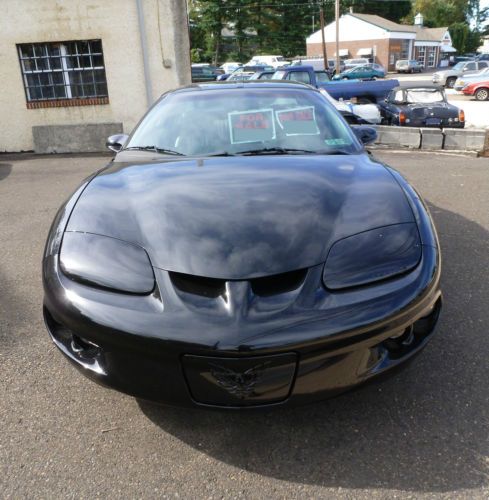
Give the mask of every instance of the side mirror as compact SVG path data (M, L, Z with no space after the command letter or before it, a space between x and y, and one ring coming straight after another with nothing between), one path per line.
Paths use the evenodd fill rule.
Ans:
M116 134L109 137L108 138L106 142L106 147L110 150L116 153L118 153L123 147L127 140L129 136L126 134Z
M362 143L362 144L367 145L373 143L378 137L376 129L370 126L360 125L352 126L352 129L356 136Z

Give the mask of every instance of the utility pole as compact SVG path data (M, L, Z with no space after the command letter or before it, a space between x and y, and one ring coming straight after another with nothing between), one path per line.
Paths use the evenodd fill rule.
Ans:
M340 0L335 0L335 13L336 35L336 74L339 75L340 73L340 65L339 44L339 28L340 6Z
M323 58L324 68L327 72L328 68L328 64L325 39L324 27L325 29L324 22L324 12L322 3L321 2L320 9L320 21L322 40L322 46Z

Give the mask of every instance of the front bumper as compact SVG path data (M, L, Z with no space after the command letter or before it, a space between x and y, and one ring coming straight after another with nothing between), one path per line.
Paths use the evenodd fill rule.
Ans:
M228 300L191 297L175 289L166 271L156 270L157 290L150 296L131 296L94 289L69 280L59 270L57 256L49 257L45 265L45 290L44 315L47 328L54 343L81 372L96 382L140 398L173 405L242 408L299 404L332 396L396 368L420 352L432 335L441 306L441 293L439 289L440 261L438 249L433 246L423 246L423 256L419 265L407 275L378 284L340 292L329 292L321 286L322 265L308 269L304 282L296 290L272 297L254 297L245 282L228 282Z

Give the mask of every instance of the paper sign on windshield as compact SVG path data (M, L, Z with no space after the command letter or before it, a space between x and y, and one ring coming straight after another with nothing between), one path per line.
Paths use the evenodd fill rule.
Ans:
M308 107L303 107L276 111L277 122L284 131L287 136L296 135L318 135L320 132L317 125L315 117L315 110L313 106Z
M276 138L276 133L273 113L273 109L260 109L243 112L234 112L228 113L229 126L231 139L231 144L237 144L255 142L268 141Z

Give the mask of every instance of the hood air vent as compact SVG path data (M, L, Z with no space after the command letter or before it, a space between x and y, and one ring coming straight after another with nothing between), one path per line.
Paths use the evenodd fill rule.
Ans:
M292 291L296 289L301 285L305 278L307 269L294 271L258 278L248 280L255 295L264 297L271 296ZM197 276L174 272L169 272L170 277L172 282L175 287L184 292L209 298L216 298L225 294L225 286L226 280L220 279Z
M277 294L289 292L296 289L301 285L305 278L307 270L303 269L285 273L278 274L270 276L258 278L250 280L251 287L255 295L266 297L267 296L272 296Z
M170 277L172 282L175 287L184 292L202 296L209 298L216 298L225 293L225 280L221 279L203 277L173 272L169 272Z

